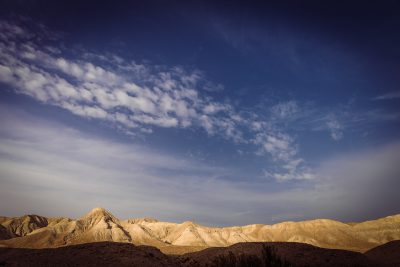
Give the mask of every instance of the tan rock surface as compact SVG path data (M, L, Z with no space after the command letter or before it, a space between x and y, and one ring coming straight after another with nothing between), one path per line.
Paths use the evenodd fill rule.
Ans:
M322 219L298 222L284 222L272 225L266 225L258 224L242 226L215 228L203 226L189 221L181 223L160 222L154 219L146 218L120 220L104 209L96 208L84 216L76 220L65 218L47 218L35 215L30 215L14 218L7 218L0 220L1 239L0 246L35 248L45 248L56 247L74 244L107 241L132 243L136 245L148 245L157 247L166 252L173 254L194 251L209 247L223 247L242 242L295 242L311 244L319 247L343 249L363 252L374 247L393 240L400 240L400 215L391 216L376 220L358 223L347 224L332 220Z

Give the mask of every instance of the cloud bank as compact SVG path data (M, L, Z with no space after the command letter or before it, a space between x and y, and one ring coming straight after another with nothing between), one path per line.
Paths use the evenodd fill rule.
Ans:
M1 195L0 208L5 215L20 215L19 213L38 213L49 216L69 215L77 218L95 206L104 206L123 219L129 216L152 216L162 220L177 221L191 220L210 225L224 225L258 223L270 223L283 220L297 220L323 217L349 221L391 214L399 212L397 204L400 200L397 190L399 184L400 170L398 163L400 159L400 144L396 143L376 149L368 150L362 153L337 157L327 161L315 170L316 177L301 187L274 188L274 184L250 180L232 182L216 178L232 173L230 166L210 167L195 160L190 160L152 150L139 145L101 138L55 122L38 118L16 108L7 107L7 112L1 109L0 150ZM300 164L295 161L287 164ZM289 170L295 166L286 166Z

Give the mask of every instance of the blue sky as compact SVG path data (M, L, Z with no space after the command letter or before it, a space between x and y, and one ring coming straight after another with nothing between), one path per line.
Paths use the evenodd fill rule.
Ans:
M40 1L4 1L0 12L0 119L0 209L3 216L36 213L43 215L78 217L95 206L103 206L122 218L148 216L171 221L193 220L208 225L231 225L317 218L329 218L347 221L365 220L398 213L399 197L395 189L400 186L400 126L400 100L399 5L387 0L377 6L355 3L320 4L316 2L269 4L233 2L227 6L205 1L182 2L170 1L154 1L147 3L98 4L90 1L84 4L67 2L47 3Z

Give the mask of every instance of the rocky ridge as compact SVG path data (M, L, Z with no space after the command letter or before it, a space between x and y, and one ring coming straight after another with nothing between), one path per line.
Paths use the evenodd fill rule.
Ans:
M105 241L131 243L137 245L147 245L157 247L169 253L180 253L200 250L209 247L224 247L243 242L294 242L310 244L319 247L341 249L363 252L393 240L400 240L400 215L390 216L376 220L358 223L348 224L332 220L321 219L298 222L284 222L272 225L253 224L244 226L224 227L219 228L203 226L190 221L179 223L160 222L154 219L146 218L120 220L103 208L96 208L77 220L66 218L47 218L35 215L28 215L12 218L0 217L0 246L9 247L32 248L50 248L78 244Z

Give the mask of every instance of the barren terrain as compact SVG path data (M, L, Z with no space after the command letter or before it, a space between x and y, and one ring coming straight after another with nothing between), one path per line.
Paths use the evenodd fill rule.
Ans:
M348 224L332 220L322 219L298 222L284 222L272 225L255 224L251 225L218 228L203 226L190 221L179 223L160 222L154 219L144 218L121 220L112 215L109 211L102 208L96 208L79 219L61 218L48 218L36 215L27 215L19 217L0 217L0 246L19 248L52 248L77 244L97 242L120 242L157 247L166 254L181 254L200 250L210 247L224 247L243 242L295 242L308 244L324 248L342 249L359 252L363 252L393 240L400 240L400 214L371 221Z

